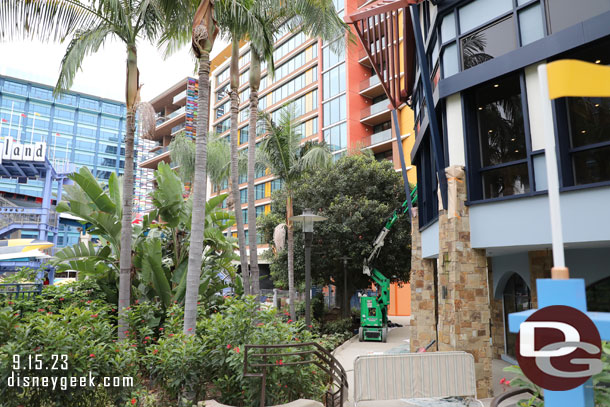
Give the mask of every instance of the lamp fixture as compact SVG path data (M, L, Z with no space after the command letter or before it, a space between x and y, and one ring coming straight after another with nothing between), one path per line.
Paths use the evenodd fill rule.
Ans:
M494 88L498 88L499 86L499 84L494 84L494 86L493 84Z
M599 59L595 61L596 64L600 64L601 62L601 60Z

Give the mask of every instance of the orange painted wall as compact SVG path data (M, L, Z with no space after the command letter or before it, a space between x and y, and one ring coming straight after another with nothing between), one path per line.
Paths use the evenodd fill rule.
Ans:
M397 284L399 283L392 283L390 287L390 304L388 310L388 315L393 316L411 316L411 308L410 283Z
M360 148L363 139L372 134L372 127L360 123L361 112L370 105L367 98L360 95L360 83L371 76L370 68L364 66L358 62L362 48L360 41L349 42L346 51L346 95L347 137L348 149ZM345 14L348 15L356 11L357 7L356 1L345 1ZM348 26L356 39L355 31L352 26Z

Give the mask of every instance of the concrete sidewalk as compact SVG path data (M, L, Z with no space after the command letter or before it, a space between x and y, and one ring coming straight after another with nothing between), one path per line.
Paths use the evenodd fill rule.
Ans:
M354 361L358 356L382 353L410 353L410 330L409 326L411 317L389 317L392 322L403 325L403 327L397 328L390 328L388 336L388 341L386 343L376 342L359 342L357 336L355 336L335 350L334 355L346 371L349 385L349 399L345 406L352 407L354 398ZM492 363L492 382L494 395L498 395L510 389L505 387L500 384L500 380L504 378L511 380L514 375L509 373L503 372L503 368L510 365L502 360L494 360ZM515 407L517 401L524 397L519 396L515 398L502 403L502 407ZM485 407L490 407L492 398L480 400L484 403Z
M357 356L381 353L396 353L409 352L410 317L400 317L392 316L389 318L391 322L403 325L403 327L394 328L390 328L388 334L388 339L386 343L378 342L359 342L357 335L335 350L334 355L346 371L349 385L349 402L345 406L353 406L354 376L354 362Z

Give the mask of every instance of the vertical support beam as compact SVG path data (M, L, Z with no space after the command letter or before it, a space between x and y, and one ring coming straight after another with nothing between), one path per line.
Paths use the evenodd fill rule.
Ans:
M40 219L39 230L39 240L46 240L48 235L47 231L47 227L49 223L50 217L51 198L52 190L52 180L53 172L51 168L46 170L45 177L43 193L42 210L43 208L42 214Z
M418 5L411 5L410 8L416 47L417 57L420 70L420 76L426 101L426 108L428 112L429 124L432 146L435 156L435 160L438 180L440 185L443 208L447 209L447 182L445 172L445 166L444 153L441 147L441 139L434 104L432 89L430 79L430 74L422 36Z
M311 324L310 306L311 290L311 248L313 237L313 232L304 232L305 242L305 323L308 328Z
M412 215L412 204L410 194L410 188L407 173L402 142L400 132L400 127L397 113L396 109L392 109L392 116L394 123L395 134L401 165L401 171L408 205L409 215L411 219Z

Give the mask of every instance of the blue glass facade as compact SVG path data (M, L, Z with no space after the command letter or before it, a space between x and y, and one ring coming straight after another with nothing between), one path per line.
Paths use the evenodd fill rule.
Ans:
M107 180L112 172L123 174L125 149L123 140L126 110L124 103L73 92L67 93L58 98L53 98L52 87L10 77L0 76L0 137L11 137L15 140L25 143L43 141L47 143L49 160L67 161L75 164L77 169L86 165L99 180ZM42 196L43 180L29 180L23 184L17 183L17 179L0 178L0 192L11 193L38 198ZM78 232L76 226L60 225L59 246L76 243L78 239Z

